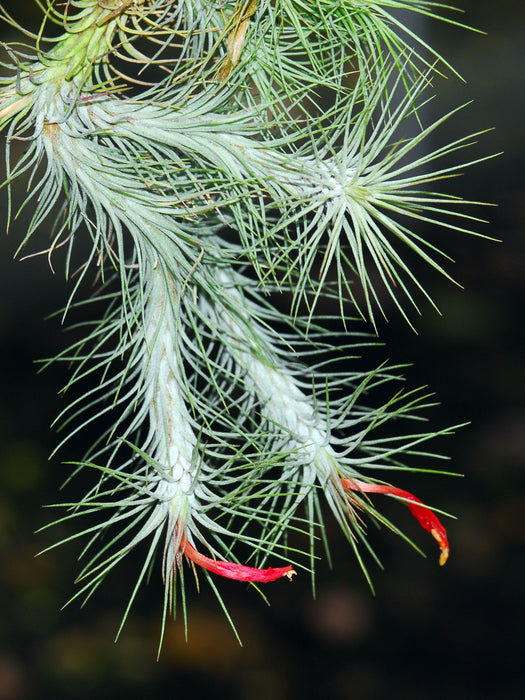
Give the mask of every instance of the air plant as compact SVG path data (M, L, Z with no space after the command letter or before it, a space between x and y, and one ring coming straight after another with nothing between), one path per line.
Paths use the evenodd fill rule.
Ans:
M157 571L165 583L163 628L179 599L186 614L185 584L188 567L207 578L226 612L217 584L218 576L260 584L315 570L327 549L322 520L330 513L339 523L368 579L368 558L377 559L366 533L367 517L400 532L371 502L370 493L396 497L438 541L442 565L450 554L446 530L431 507L387 481L398 469L430 470L427 441L454 429L422 430L423 412L434 400L423 391L400 390L401 366L362 367L388 298L408 320L419 296L429 298L404 255L406 249L446 276L441 249L421 234L420 227L473 233L477 220L468 203L435 187L464 168L469 160L450 161L473 141L474 134L437 148L427 139L451 114L425 126L422 109L434 75L452 67L409 27L399 9L458 25L440 14L452 8L418 0L218 0L72 0L64 4L47 0L41 31L32 35L3 9L2 18L26 37L25 43L6 45L0 94L0 125L6 137L7 226L16 216L14 182L26 180L29 191L22 206L33 213L20 251L45 231L51 232L45 251L51 260L58 248L66 248L65 267L73 286L62 316L67 319L77 306L92 308L101 316L77 327L77 341L50 361L67 361L71 376L64 395L71 398L58 420L69 441L82 429L97 426L94 444L72 470L92 473L92 489L77 501L61 504L71 540L84 539L78 595L88 599L118 563L141 543L147 549L122 622L147 574ZM83 300L88 275L94 279L91 297ZM11 151L20 138L27 146L22 156ZM372 323L371 333L363 332L363 319Z

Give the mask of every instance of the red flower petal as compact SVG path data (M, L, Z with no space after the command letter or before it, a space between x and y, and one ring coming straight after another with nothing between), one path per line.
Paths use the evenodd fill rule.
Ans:
M227 578L241 581L260 582L268 582L273 581L281 577L286 576L291 580L292 576L296 574L291 565L284 567L263 569L241 565L231 562L214 560L198 552L187 540L182 546L183 553L192 561L203 568L207 570Z
M402 489L382 484L370 483L348 479L341 479L341 483L344 489L348 490L379 493L392 495L401 497L409 502L407 504L410 510L423 528L432 534L439 544L441 551L439 562L441 566L447 561L449 554L449 545L446 530L441 523L436 515L417 498L409 492Z

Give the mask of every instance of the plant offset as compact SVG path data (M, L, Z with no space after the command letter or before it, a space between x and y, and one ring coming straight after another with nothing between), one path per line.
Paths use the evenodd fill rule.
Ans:
M453 69L409 27L414 16L454 23L451 7L415 0L217 0L74 0L43 5L44 20L39 34L31 34L3 9L2 18L19 32L22 42L5 46L0 96L0 125L6 138L8 226L20 207L12 186L21 179L29 189L22 207L32 215L21 249L38 237L48 237L35 248L64 263L73 288L63 316L90 311L94 319L77 327L74 345L54 358L69 363L68 404L58 420L70 438L83 429L96 437L89 451L71 469L90 473L93 487L59 517L74 538L84 539L77 595L87 599L120 561L139 546L141 553L124 620L142 583L152 575L165 580L164 621L180 604L186 616L185 584L205 576L227 611L217 587L219 577L263 583L327 567L328 547L323 522L329 516L339 523L364 573L375 557L366 526L370 519L400 531L376 509L383 493L398 499L439 543L442 565L450 553L446 531L433 510L410 493L391 485L399 470L436 471L426 441L453 430L422 430L423 412L433 401L423 392L402 389L399 366L364 367L378 317L393 306L410 321L419 299L429 298L410 267L418 256L445 275L438 243L444 232L470 232L476 220L468 203L446 193L446 181L468 164L461 154L473 135L435 148L434 132L449 115L427 125L421 106L429 99L433 74ZM363 318L372 326L370 336L363 333Z

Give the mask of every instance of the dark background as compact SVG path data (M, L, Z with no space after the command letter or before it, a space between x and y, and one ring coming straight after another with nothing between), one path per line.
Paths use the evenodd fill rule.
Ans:
M52 516L41 505L62 500L56 492L69 470L60 460L75 456L77 450L47 461L57 437L49 426L63 404L56 392L67 376L57 367L37 376L33 360L51 355L67 343L57 321L42 319L62 305L67 291L60 270L53 276L43 259L13 262L12 257L24 231L14 228L0 243L0 699L144 697L167 693L169 697L227 697L233 700L314 698L466 700L525 697L523 674L523 635L525 402L524 326L525 290L524 68L524 4L514 0L462 0L466 21L489 33L487 37L432 23L428 28L428 40L446 55L467 81L436 79L435 115L474 99L474 103L448 123L436 140L494 127L472 151L476 156L505 151L498 158L473 167L454 186L464 197L498 204L482 213L491 221L479 230L502 241L498 243L451 233L442 242L457 262L451 268L463 291L422 269L442 315L424 305L416 336L393 312L379 330L390 360L415 363L407 373L409 385L429 384L442 403L429 416L435 427L468 421L472 423L441 445L451 457L450 468L465 475L461 478L406 475L402 485L459 517L448 523L452 552L447 566L439 569L434 544L398 504L384 506L430 555L425 560L386 530L372 535L386 569L371 571L377 593L373 598L342 535L332 528L334 570L319 564L317 601L313 601L306 576L269 585L270 608L253 592L226 580L222 589L245 646L240 648L207 586L191 600L188 643L184 639L182 620L169 626L161 660L155 661L161 608L159 581L145 589L116 645L113 639L140 560L131 558L82 610L76 603L59 611L74 590L78 549L74 544L35 558L36 552L53 542L59 533L33 534Z

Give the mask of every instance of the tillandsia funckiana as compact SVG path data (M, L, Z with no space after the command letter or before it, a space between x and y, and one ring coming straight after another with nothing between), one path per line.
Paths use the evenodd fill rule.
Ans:
M434 74L452 69L411 27L411 17L456 23L447 6L418 0L46 0L42 30L32 35L3 8L1 18L20 33L21 42L4 46L0 98L0 125L6 138L8 224L18 210L12 185L21 178L29 184L23 207L33 213L21 249L43 229L52 232L43 252L61 257L74 284L63 317L80 305L101 315L77 328L75 344L57 356L71 367L66 395L72 399L59 418L71 437L85 427L97 435L92 447L71 469L92 474L92 488L57 521L84 523L66 539L85 538L77 596L89 597L119 562L139 545L147 551L123 619L144 580L156 572L165 582L164 620L180 600L186 615L185 585L188 570L207 578L219 599L218 576L259 584L313 570L328 553L323 518L335 516L368 579L367 558L377 559L367 537L367 518L399 531L376 507L379 493L395 497L439 543L441 565L450 553L446 531L431 507L388 481L399 469L430 470L426 441L453 429L420 430L422 412L433 400L423 391L399 390L401 368L387 365L363 369L367 349L375 344L376 321L388 302L408 319L420 296L429 298L410 266L417 256L444 275L441 250L420 232L471 232L475 221L466 202L438 188L468 163L457 155L472 142L472 135L436 148L429 137L449 115L425 125L423 106ZM86 302L84 281L91 274L92 286Z

